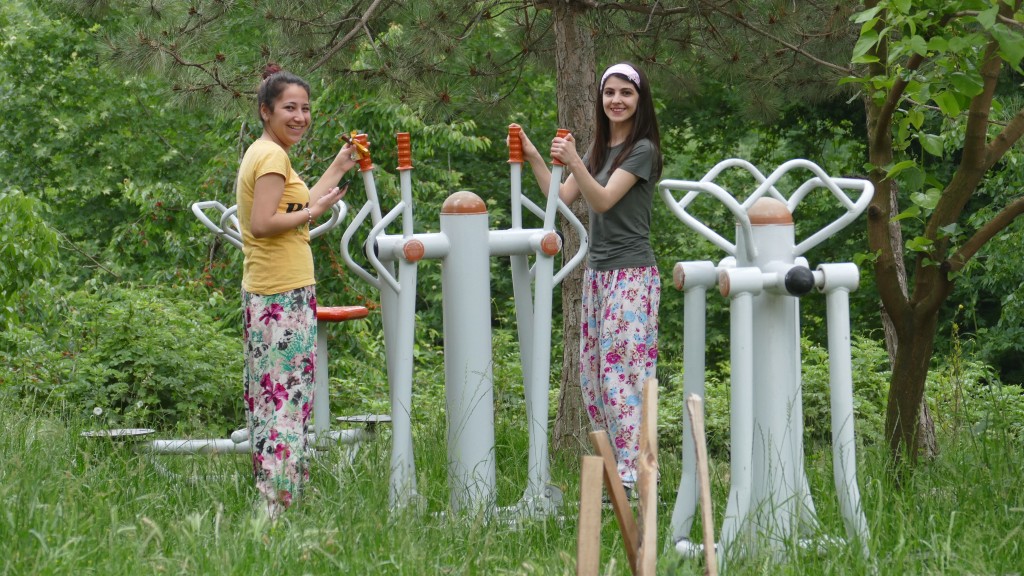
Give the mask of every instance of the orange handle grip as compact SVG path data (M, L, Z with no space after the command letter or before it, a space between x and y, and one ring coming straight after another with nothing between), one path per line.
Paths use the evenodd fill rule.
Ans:
M523 157L522 142L520 136L522 131L520 126L510 125L508 131L509 163L523 163L524 159Z
M556 136L554 137L560 138L564 138L568 135L570 131L568 129L560 128L556 130ZM552 159L552 164L558 166L564 166L565 164L556 159Z
M343 141L356 147L357 153L362 154L369 154L368 150L362 143L355 141L349 136L341 132L340 137ZM353 136L355 136L357 132L353 131Z
M328 322L339 322L367 317L369 313L368 308L361 306L346 306L326 307L318 306L316 310L317 320Z
M353 137L354 143L359 151L359 159L358 161L361 171L368 171L373 169L373 164L369 149L368 139L366 134L358 134Z
M397 144L398 164L398 170L409 170L413 168L411 161L411 143L410 134L406 132L396 133Z

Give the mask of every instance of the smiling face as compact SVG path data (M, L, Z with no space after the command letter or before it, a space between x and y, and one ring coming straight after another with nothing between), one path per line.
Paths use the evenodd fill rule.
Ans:
M612 125L624 123L631 123L636 112L639 96L637 89L631 82L611 74L606 80L602 92L602 99L604 111Z
M272 109L264 105L260 111L264 127L264 135L287 150L293 145L299 142L310 126L311 118L309 95L303 86L296 84L288 84L272 104Z

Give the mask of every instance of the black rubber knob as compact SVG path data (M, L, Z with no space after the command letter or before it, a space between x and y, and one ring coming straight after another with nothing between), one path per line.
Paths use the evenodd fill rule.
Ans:
M787 292L792 295L800 297L809 293L814 287L814 278L813 273L809 268L801 266L795 266L789 270L786 274L784 282Z

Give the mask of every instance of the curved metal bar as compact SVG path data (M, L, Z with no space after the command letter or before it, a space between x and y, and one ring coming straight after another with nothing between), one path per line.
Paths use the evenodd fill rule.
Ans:
M849 225L865 211L870 203L874 193L874 186L869 180L849 179L830 179L824 183L817 182L819 178L808 181L816 184L812 187L821 187L823 183L841 201L846 210L841 216L797 245L794 250L796 256L802 255ZM840 187L851 190L860 189L860 194L855 203L851 202L848 196L840 191Z
M583 261L589 251L589 236L585 227L566 204L558 197L556 201L557 212L561 214L578 234L580 241L580 246L576 253L556 272L553 278L553 283L556 287L565 277ZM546 211L542 209L528 197L520 194L519 199L520 205L539 218L543 220L547 215ZM531 266L531 277L535 277L535 271Z
M310 239L316 238L338 226L347 213L347 205L344 201L341 201L331 206L331 216L329 220L310 230Z
M577 251L570 260L564 263L563 265L553 277L553 285L556 286L573 270L581 263L588 253L589 247L589 237L586 229L580 221L566 204L559 199L558 202L558 210L576 231L579 237L580 245Z
M193 203L191 207L193 213L201 223L216 235L221 237L239 249L243 247L241 238L234 229L230 231L223 227L223 222L228 216L228 210L219 201L202 201ZM209 209L216 209L222 214L221 221L221 225L214 223L203 211Z
M371 265L378 273L378 278L382 279L397 293L401 292L400 285L398 281L395 277L383 264L377 256L374 250L366 250L366 256ZM404 201L398 203L390 212L381 218L379 222L372 227L368 238L374 239L381 235L386 227L400 216L402 216L405 209Z
M681 221L695 231L732 256L736 256L736 246L692 216L686 211L686 207L702 193L708 194L719 200L735 217L747 242L744 243L749 252L748 256L752 261L756 256L756 248L753 241L752 229L747 212L741 204L726 191L714 183L705 181L698 182L666 179L659 182L658 186L663 198L670 209ZM690 192L680 200L676 200L669 190L681 190Z
M237 205L226 208L218 201L201 201L192 204L191 208L193 213L203 225L216 235L221 237L239 249L243 249L243 240L239 231L240 227L237 217ZM331 206L331 216L328 221L310 230L310 239L316 238L328 232L337 226L347 213L347 206L343 201ZM219 225L213 222L204 212L209 209L215 209L220 212Z
M811 191L820 188L827 188L840 203L845 212L837 219L798 244L795 248L794 255L798 256L805 253L850 224L866 209L873 195L873 186L868 180L845 178L832 178L820 166L806 159L794 159L784 163L774 170L744 202L744 207L748 208L755 201L767 193L785 202L790 213L795 214L796 208ZM773 185L793 169L806 169L816 176L804 182L788 199L776 195L777 191ZM856 201L851 200L843 189L862 191Z
M343 260L350 270L374 287L379 290L381 286L380 280L371 274L352 259L349 250L349 244L352 237L369 215L374 206L372 202L368 201L361 208L342 236L340 248L341 248L341 255Z
M237 205L233 205L223 212L220 221L220 225L225 234L242 242L241 229L239 221L237 217Z

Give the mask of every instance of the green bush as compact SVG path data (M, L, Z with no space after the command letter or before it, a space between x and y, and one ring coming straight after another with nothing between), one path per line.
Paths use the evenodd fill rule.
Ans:
M855 433L859 443L869 445L882 443L884 438L884 425L890 376L888 353L878 341L855 335L851 341L854 415L855 419ZM804 436L805 443L831 442L832 431L829 380L828 349L812 344L805 339L802 343Z
M855 431L858 443L869 445L882 442L889 378L888 357L884 347L869 338L854 335L852 339L852 354ZM803 338L802 343L802 400L804 441L809 450L813 446L831 442L831 414L829 384L828 350ZM730 443L730 368L727 362L707 369L705 377L705 415L707 440L709 453L718 457L727 457ZM682 412L685 408L682 386L683 370L674 371L667 364L664 369L671 374L659 393L659 441L664 449L671 450L680 449L681 433L691 434L690 430L682 431Z
M42 204L16 189L0 190L0 329L12 321L17 314L16 305L19 293L30 288L37 279L45 276L56 266L57 234L41 216Z
M965 433L976 438L983 438L998 434L1006 434L1015 441L1024 440L1024 390L1018 385L1004 384L997 368L980 360L964 356L964 347L959 332L959 323L954 320L951 332L951 353L945 360L944 365L932 370L928 382L928 399L937 429L956 438ZM972 349L976 343L968 341Z
M173 428L185 432L212 430L222 432L238 427L244 421L241 398L241 336L220 330L206 313L195 294L184 294L189 288L159 288L132 286L102 286L70 293L56 307L50 326L21 326L0 338L0 360L14 369L0 376L0 384L5 392L49 404L65 406L68 413L88 415L106 426Z

